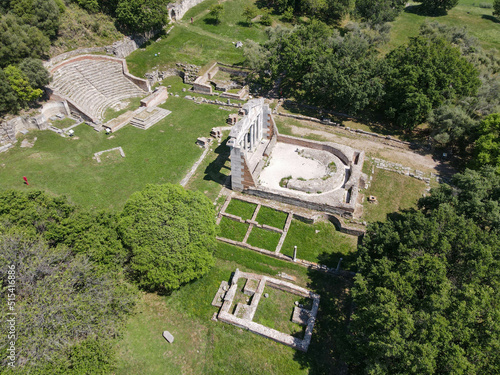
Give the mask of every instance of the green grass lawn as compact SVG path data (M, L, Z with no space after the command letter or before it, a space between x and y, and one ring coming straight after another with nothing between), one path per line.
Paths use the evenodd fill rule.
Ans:
M457 26L461 27L465 26L472 35L479 39L483 48L488 49L495 48L500 51L500 22L493 17L491 8L483 8L479 7L479 3L487 3L492 4L494 0L460 0L458 5L449 11L447 15L438 16L432 17L419 14L418 9L418 3L411 3L392 24L391 35L391 40L387 45L383 47L383 53L387 53L394 48L407 42L409 37L413 37L418 34L420 26L426 21L436 21L451 26Z
M259 224L265 224L276 228L283 229L287 218L288 214L284 212L275 210L275 209L265 206L261 206L258 213L256 220Z
M281 251L283 255L293 256L293 248L297 245L297 258L315 262L326 265L330 267L336 267L341 256L343 260L341 268L353 271L355 271L357 237L352 236L338 232L333 224L326 222L320 222L313 224L308 224L294 219L292 222Z
M251 219L255 210L258 205L251 203L247 202L236 199L231 199L231 200L225 211L230 214L235 215L240 217L244 220Z
M0 189L14 188L22 190L39 189L59 195L66 195L75 203L90 207L116 210L120 210L131 193L142 189L147 183L178 183L202 153L202 149L195 145L196 137L208 135L211 128L223 124L227 116L227 111L219 110L217 106L205 104L199 105L185 99L170 97L162 107L171 110L171 114L159 123L147 130L141 130L131 126L127 126L108 136L103 132L98 133L84 123L75 128L75 137L63 138L53 132L47 131L30 131L29 136L38 138L33 148L19 148L22 137L14 148L0 155ZM123 148L126 157L118 159L113 163L98 163L92 159L94 153L119 146ZM22 176L28 176L30 186L23 185Z
M107 108L105 112L104 117L103 123L105 123L125 113L125 112L139 108L142 97L137 97L133 98L127 99L128 103L126 107L122 109L118 110L116 110L112 108Z
M211 201L214 201L230 173L229 148L226 144L227 142L227 138L220 144L215 143L211 146L211 150L207 155L194 174L187 185L186 188L203 192Z
M74 119L66 117L66 118L61 119L52 121L50 121L50 125L51 125L59 129L64 129L73 125L76 123Z
M226 238L241 242L244 238L249 226L249 224L238 222L230 219L226 217L222 217L220 224L220 237Z
M148 70L172 67L178 62L190 63L202 66L213 60L225 63L241 65L244 61L243 48L235 48L235 43L241 40L244 44L247 39L261 42L267 39L264 27L257 22L250 28L242 15L244 8L255 2L251 0L237 0L223 2L224 10L220 25L214 25L212 18L208 13L209 7L217 2L213 0L207 0L189 10L181 21L177 22L169 34L165 36L158 42L153 42L144 49L137 50L127 57L128 66L132 74L142 77ZM194 20L193 24L189 23L192 16Z
M254 246L271 251L275 250L281 236L281 234L256 227L253 227L251 232L247 241L250 245Z
M144 293L135 313L129 320L122 339L117 343L118 365L115 373L120 375L141 373L150 375L179 374L278 374L338 373L344 353L340 348L347 332L345 321L351 307L345 303L346 297L344 291L349 285L342 279L312 271L294 264L267 257L257 253L220 243L216 255L216 264L206 276L184 286L167 297ZM210 304L222 280L228 281L237 267L241 270L276 277L277 273L284 272L297 278L297 284L312 289L321 295L320 310L308 353L298 352L286 346L239 328L220 322L215 322L210 319L218 309ZM273 290L266 291L271 295L257 311L282 310L269 305L273 300L280 303ZM176 340L171 344L167 343L161 335L164 330L170 331ZM287 312L283 319L290 319Z
M377 221L384 221L388 213L394 212L400 209L415 207L418 200L422 195L426 188L426 184L420 180L393 172L375 168L372 182L369 188L364 191L365 196L364 207L363 220L368 222ZM367 202L366 197L369 195L376 196L378 203L376 204Z
M262 297L260 301L253 320L258 323L302 339L304 336L304 327L292 322L291 319L295 305L294 304L295 301L299 301L302 297L280 290L267 286L263 289L269 296L268 298Z

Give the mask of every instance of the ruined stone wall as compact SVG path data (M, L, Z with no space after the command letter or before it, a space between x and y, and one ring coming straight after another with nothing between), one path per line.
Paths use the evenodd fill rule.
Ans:
M268 199L312 210L314 210L342 216L351 216L354 212L354 205L349 205L341 203L338 203L335 207L331 205L308 201L303 200L298 198L275 193L261 187L257 188L249 188L245 189L245 193L259 197L264 199Z
M169 4L168 9L168 15L170 20L181 20L186 12L191 8L201 3L204 0L179 0L172 4Z

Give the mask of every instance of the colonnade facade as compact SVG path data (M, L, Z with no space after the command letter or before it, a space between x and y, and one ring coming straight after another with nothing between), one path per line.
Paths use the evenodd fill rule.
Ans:
M243 138L241 147L245 150L250 152L254 151L260 142L262 138L263 127L262 120L262 114L259 114L256 118L254 122L250 125L249 130Z

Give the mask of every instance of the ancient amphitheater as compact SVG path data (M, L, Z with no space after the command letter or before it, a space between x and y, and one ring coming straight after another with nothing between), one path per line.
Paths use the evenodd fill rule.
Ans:
M88 55L83 55L66 60L56 65L50 69L53 79L51 86L53 93L52 98L66 100L73 111L77 111L89 120L97 124L102 122L106 109L119 103L127 98L144 96L151 90L147 81L133 76L129 73L124 60L106 56Z

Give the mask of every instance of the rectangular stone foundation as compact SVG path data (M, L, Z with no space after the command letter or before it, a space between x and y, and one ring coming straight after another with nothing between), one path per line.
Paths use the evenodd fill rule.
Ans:
M241 272L236 268L229 290L224 297L224 301L218 315L218 320L243 328L255 333L296 349L306 352L310 343L318 309L320 296L306 289L285 281L276 279L266 276L250 273ZM313 299L313 305L311 310L300 309L299 315L296 318L294 310L294 319L299 320L299 324L306 326L305 334L303 339L298 338L265 326L259 323L253 322L253 318L263 293L266 282L271 287L304 297ZM237 290L237 282L240 277L249 280L255 280L259 281L250 305L238 304L233 315L229 311L231 308L235 294ZM306 314L308 318L304 321Z

